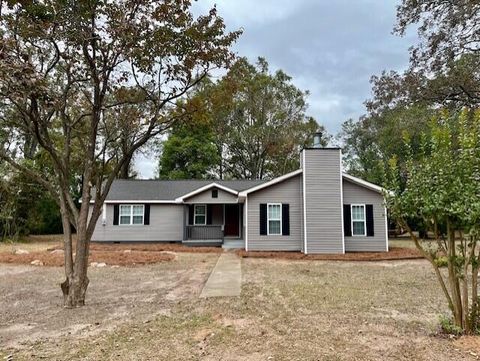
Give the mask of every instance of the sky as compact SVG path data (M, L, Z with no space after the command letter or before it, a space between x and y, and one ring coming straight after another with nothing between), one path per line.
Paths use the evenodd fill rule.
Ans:
M415 41L414 31L403 38L391 34L395 22L396 0L200 0L194 4L194 12L198 14L205 13L216 4L220 16L224 19L228 30L243 29L243 34L232 49L240 56L246 56L252 63L260 56L266 58L270 65L271 71L281 69L291 76L294 84L301 89L309 91L307 114L312 116L332 134L339 133L343 122L351 118L358 119L365 111L364 102L371 97L370 79L372 75L379 74L384 70L404 70L408 64L408 49ZM154 177L156 163L148 157L140 156L136 161L136 168L142 178Z

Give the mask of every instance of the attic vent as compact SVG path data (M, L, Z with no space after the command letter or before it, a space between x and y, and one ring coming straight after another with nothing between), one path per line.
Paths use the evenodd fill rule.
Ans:
M218 198L218 189L213 189L212 192L212 198Z

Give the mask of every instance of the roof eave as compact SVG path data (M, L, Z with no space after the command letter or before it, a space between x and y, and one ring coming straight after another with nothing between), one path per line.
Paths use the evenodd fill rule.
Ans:
M350 175L346 173L343 173L342 175L344 179L345 179L353 183L358 185L376 192L382 194L382 195L388 192L385 188L379 186L359 178Z
M300 174L304 171L301 169L299 169L294 171L273 179L269 181L256 186L245 190L239 193L239 198L243 198L247 197L248 194L276 184L295 176Z
M213 188L217 188L234 195L238 196L239 192L230 188L227 187L219 184L215 182L208 184L195 190L175 199L175 203L182 204L185 200L186 199Z

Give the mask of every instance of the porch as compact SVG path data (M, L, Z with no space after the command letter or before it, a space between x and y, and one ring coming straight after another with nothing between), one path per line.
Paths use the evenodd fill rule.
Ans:
M244 232L245 234L243 219L243 204L236 203L232 204L225 203L223 204L185 204L185 215L183 244L194 246L221 246L225 248L244 248Z

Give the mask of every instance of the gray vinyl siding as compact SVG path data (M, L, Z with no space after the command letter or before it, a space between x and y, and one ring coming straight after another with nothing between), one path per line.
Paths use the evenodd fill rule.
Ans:
M183 215L184 205L162 204L151 204L150 209L150 225L133 225L129 226L123 225L113 225L113 212L114 208L113 204L107 204L106 215L106 225L102 225L102 216L100 216L92 237L92 241L125 241L129 242L140 241L182 241L184 232L183 225L184 213Z
M341 176L340 149L306 149L303 154L304 160L303 174L305 178L305 199L306 221L307 254L322 253L343 253L343 228L341 190Z
M364 251L387 251L387 245L386 241L387 233L385 221L385 209L383 196L376 192L343 179L343 184L344 204L373 204L374 226L374 237L360 236L345 237L345 247L347 252Z
M300 174L284 181L252 193L248 195L248 233L248 251L298 251L302 249L303 236L302 199L301 187L302 179ZM290 235L286 236L282 235L260 235L260 204L266 204L268 203L278 203L289 204L290 220Z
M193 203L200 204L207 203L212 204L235 203L239 202L237 196L228 192L218 189L218 198L212 198L212 192L213 188L212 188L205 191L188 198L183 201L186 203Z

